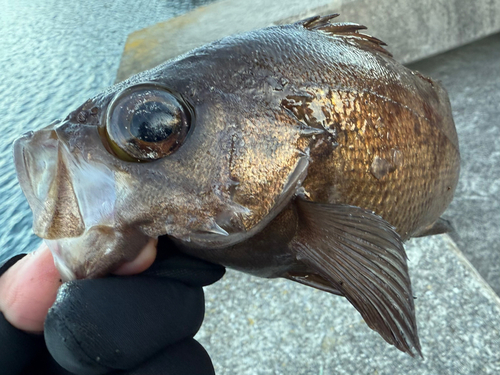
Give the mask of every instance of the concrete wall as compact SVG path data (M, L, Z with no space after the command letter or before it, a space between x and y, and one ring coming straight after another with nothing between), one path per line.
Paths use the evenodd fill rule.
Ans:
M198 8L191 12L133 33L129 35L117 76L118 82L133 74L150 68L199 46L226 36L272 25L293 22L316 14L341 13L338 21L348 21L363 24L369 28L367 32L385 41L396 59L405 63L418 60L459 46L493 33L500 31L500 0L329 0L315 0L311 1L297 0L223 0Z

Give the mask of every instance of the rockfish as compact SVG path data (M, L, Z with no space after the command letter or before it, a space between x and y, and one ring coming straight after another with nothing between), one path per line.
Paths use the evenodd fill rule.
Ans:
M358 32L365 27L352 23L329 23L335 15L310 18L294 24L275 26L226 38L204 46L118 84L85 102L64 119L18 139L14 145L15 163L21 185L34 214L33 232L48 242L58 268L65 279L97 277L105 275L124 262L134 259L149 239L167 235L182 252L265 278L282 277L348 298L369 325L399 349L413 355L421 352L415 318L414 305L403 240L439 231L441 215L452 199L459 175L459 147L448 96L440 84L395 62L380 40Z

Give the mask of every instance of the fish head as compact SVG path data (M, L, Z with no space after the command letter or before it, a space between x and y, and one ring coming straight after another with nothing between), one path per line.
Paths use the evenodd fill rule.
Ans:
M244 240L260 229L275 216L294 193L293 189L305 176L307 161L305 150L297 146L301 129L276 125L276 113L270 110L263 114L262 100L269 100L269 95L246 85L244 89L236 82L226 83L241 67L234 65L231 72L222 63L225 54L211 54L207 62L204 54L195 53L178 61L170 62L116 85L86 102L63 120L54 122L45 128L22 136L14 144L15 163L20 183L34 215L33 231L40 237L45 239L54 256L57 267L65 279L98 277L110 272L124 262L134 259L148 240L165 234L186 246L197 247L224 247ZM257 129L273 125L266 132Z

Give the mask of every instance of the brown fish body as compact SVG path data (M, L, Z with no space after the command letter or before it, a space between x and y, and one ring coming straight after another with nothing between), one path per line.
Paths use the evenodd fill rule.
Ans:
M374 212L392 225L404 240L434 224L451 201L458 181L460 162L457 136L447 94L441 86L430 79L408 69L393 60L375 38L351 33L358 25L339 25L332 36L328 31L332 25L320 22L315 28L328 30L306 38L300 38L294 33L284 33L278 29L268 31L281 36L285 57L274 54L276 47L272 47L267 69L259 74L265 78L265 84L274 79L274 86L267 90L280 90L271 97L289 112L278 125L293 127L299 125L304 131L292 140L299 151L310 153L307 175L301 185L301 194L313 202L358 206ZM268 245L261 257L256 256L253 241L268 243L274 239L277 230L273 226L257 237L235 247L220 249L195 249L192 253L243 270L249 271L249 265L256 263L251 272L261 276L281 276L283 261L276 262L269 258L286 257L288 250L272 252ZM237 188L237 200L247 207L252 207L252 197L258 207L266 200L258 195L259 187ZM254 181L249 175L254 172L251 166L246 169L231 169L231 174L241 181ZM295 215L288 214L278 217L280 227L294 227ZM295 164L296 160L285 155L283 162L274 162L282 168ZM261 153L264 167L277 154ZM292 231L276 241L282 244L296 233ZM233 138L239 141L249 141L244 131ZM252 220L258 222L268 214L267 210ZM294 32L308 34L308 30L299 28ZM277 195L264 191L271 201ZM268 38L273 41L279 37L273 35Z
M21 184L34 213L34 232L49 241L61 271L67 278L95 277L107 273L122 262L134 258L148 238L167 235L186 253L263 277L283 277L348 298L369 324L389 342L407 353L420 352L409 276L402 241L414 235L426 234L452 199L459 173L458 143L447 95L439 85L395 62L377 39L357 32L364 27L351 23L331 24L329 15L222 39L122 82L83 104L63 121L17 140L15 147L16 166ZM43 168L36 158L47 161Z
M308 176L302 185L310 200L327 203L347 204L372 210L394 226L404 240L420 230L434 223L451 201L458 180L459 158L458 143L447 95L439 85L411 71L401 69L400 76L396 82L385 82L383 89L365 87L345 88L329 92L322 110L326 122L330 122L335 133L337 145L332 153L326 142L311 148L311 159L315 161L308 169ZM367 80L366 76L359 76L360 81Z

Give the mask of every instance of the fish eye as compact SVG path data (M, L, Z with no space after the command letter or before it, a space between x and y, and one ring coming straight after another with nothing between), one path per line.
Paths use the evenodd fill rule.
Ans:
M151 84L144 84L138 86L130 87L119 93L109 106L106 122L106 133L110 147L116 156L126 161L153 161L174 153L183 143L191 124L191 113L182 100L163 87Z

